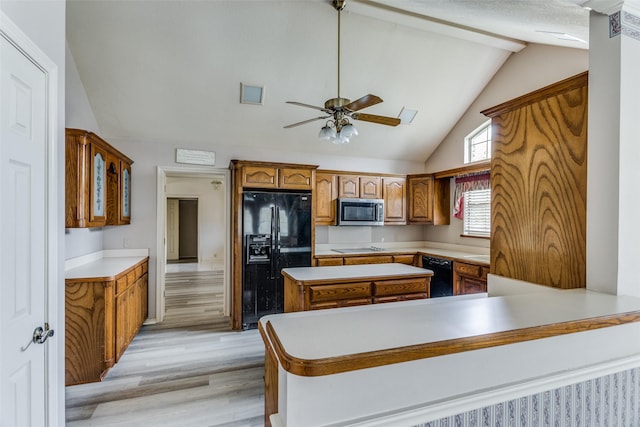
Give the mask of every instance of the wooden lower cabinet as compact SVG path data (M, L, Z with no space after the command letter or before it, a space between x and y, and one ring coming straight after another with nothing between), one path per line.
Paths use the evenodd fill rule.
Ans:
M65 284L65 384L72 385L100 381L111 367L118 361L139 330L148 314L147 298L148 294L148 257L146 259L112 278L66 279Z
M397 278L374 280L355 281L340 283L303 285L285 276L285 312L315 310L319 309L334 308L418 299L429 298L429 289L430 277L418 277L405 279Z
M460 295L487 292L487 275L489 271L488 267L454 261L454 295Z

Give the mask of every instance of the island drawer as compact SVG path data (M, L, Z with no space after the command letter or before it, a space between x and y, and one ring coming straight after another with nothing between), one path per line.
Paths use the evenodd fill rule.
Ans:
M373 296L378 297L396 295L410 294L427 293L427 280L424 278L414 278L412 279L403 279L387 280L373 283Z
M335 301L327 301L318 303L314 303L310 304L310 309L313 310L333 308L346 307L362 305L368 305L372 303L371 298L357 298L355 299L351 299Z
M325 301L345 300L350 299L367 298L371 297L371 282L360 282L358 283L346 283L327 285L309 286L309 299L311 303L315 303Z
M406 301L410 300L423 299L428 299L428 293L417 293L415 294L401 295L397 295L378 297L373 297L373 304L392 302Z

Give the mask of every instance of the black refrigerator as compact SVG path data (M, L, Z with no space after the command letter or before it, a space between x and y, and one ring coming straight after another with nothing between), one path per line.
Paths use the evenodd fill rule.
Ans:
M255 328L260 317L264 315L284 312L284 283L281 270L288 267L311 267L311 193L253 191L243 193L243 314L242 323L243 329Z

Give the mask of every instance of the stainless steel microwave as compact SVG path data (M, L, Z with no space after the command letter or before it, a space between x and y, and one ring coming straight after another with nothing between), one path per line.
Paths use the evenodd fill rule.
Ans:
M339 198L337 205L337 224L341 226L346 225L377 226L382 226L384 223L384 200L380 199L366 199L344 198Z

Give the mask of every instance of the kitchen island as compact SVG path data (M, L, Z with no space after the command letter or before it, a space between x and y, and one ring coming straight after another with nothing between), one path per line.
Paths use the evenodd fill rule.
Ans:
M430 278L434 273L430 270L397 263L381 264L286 268L281 271L284 278L284 298L285 312L311 310L342 307L429 298L429 288Z
M265 316L258 323L266 348L265 375L265 411L267 425L298 426L343 425L414 425L488 407L496 420L501 403L520 398L543 405L536 394L567 387L617 372L624 372L628 386L640 390L640 381L627 374L629 368L640 374L640 299L579 290L552 291L546 292L490 297L485 294ZM562 411L571 405L585 405L574 396L557 411ZM639 416L626 405L627 420ZM582 397L587 389L580 388Z

